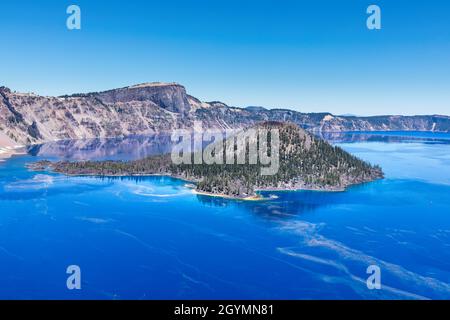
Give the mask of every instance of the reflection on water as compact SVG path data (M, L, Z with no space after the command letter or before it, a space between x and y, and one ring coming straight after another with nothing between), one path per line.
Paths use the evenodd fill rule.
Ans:
M276 197L274 197L270 192L263 192L262 195L268 199L264 200L258 201L236 200L202 195L196 195L199 202L205 205L215 207L238 207L247 211L257 217L269 220L289 219L308 212L312 212L322 206L330 205L329 199L326 201L321 202L320 199L322 193L306 192L299 193L291 192L277 192Z
M450 135L443 133L415 132L346 132L342 133L322 132L317 135L333 144L337 144L352 153L358 155L374 164L381 164L389 178L398 178L403 179L412 177L421 179L430 178L436 182L448 182L450 178L442 174L440 169L426 163L421 163L422 175L418 175L416 168L421 158L414 154L415 162L408 161L416 150L421 153L427 153L426 161L437 159L442 160L441 167L449 163L445 159L446 151L424 150L422 146L437 144L450 145ZM169 153L173 144L169 133L162 133L149 136L137 136L109 139L98 139L67 141L58 141L29 147L28 151L30 155L41 158L50 158L72 160L125 160L138 159L153 155ZM267 219L287 219L314 211L325 206L337 205L342 199L338 193L304 191L300 192L261 192L267 200L261 201L240 201L218 197L197 195L198 202L213 207L238 207L244 209L254 215ZM97 177L103 181L119 181L130 180L138 183L147 181L150 177ZM366 184L352 187L352 191L368 188L373 184ZM385 161L387 151L391 159L399 161ZM408 147L397 147L407 143ZM407 158L400 160L400 156ZM158 178L152 177L152 181Z
M73 160L87 160L89 159L102 160L106 159L111 160L127 160L144 158L148 156L167 153L171 151L172 142L170 134L163 133L149 136L133 136L121 138L101 139L75 140L57 141L28 147L28 153L33 156L48 157Z
M150 156L169 153L172 151L172 147L176 142L172 141L170 131L147 136L131 136L115 138L90 139L82 140L67 140L51 142L39 145L35 145L27 147L28 154L35 156L46 157L70 160L128 160L141 159ZM192 151L203 146L194 144L194 133L190 133L192 145L191 144ZM204 147L211 142L206 141L202 141Z
M162 177L135 177L113 178L71 177L45 172L30 172L24 167L27 162L43 159L132 159L165 152L170 148L170 136L135 137L81 141L63 141L32 147L29 156L12 158L0 165L0 274L0 298L39 299L112 299L231 299L416 299L425 298L446 299L450 298L450 218L450 145L446 142L450 136L434 135L426 141L423 133L327 135L329 140L361 158L381 165L386 173L386 179L354 187L345 192L262 192L267 201L240 201L192 194L183 181ZM84 274L83 291L74 293L65 289L65 267L73 263L81 265ZM366 268L374 263L382 268L382 290L368 290Z
M391 131L389 132L324 132L316 133L317 136L330 142L331 143L347 143L370 142L395 143L416 143L418 142L428 144L450 144L450 135L447 133L419 132L413 131L409 132L399 131Z
M170 133L161 133L148 136L132 136L120 138L75 140L56 141L39 145L35 145L27 147L27 153L33 156L56 158L72 160L127 160L144 158L148 156L167 153L170 152L173 144ZM415 132L346 132L342 133L324 132L315 134L333 144L346 143L371 142L396 143L411 143L416 142L428 144L450 144L450 135L443 133Z
M207 206L216 207L236 207L247 211L256 217L277 222L297 218L302 218L304 214L312 213L317 210L338 205L348 204L349 200L346 196L348 192L331 192L309 191L279 191L275 192L267 191L259 192L264 198L264 200L256 201L238 200L202 195L197 195L198 201ZM368 204L371 200L371 191L382 182L374 182L367 184L357 185L350 188L353 193L358 193L358 197L352 198L352 203L363 205Z

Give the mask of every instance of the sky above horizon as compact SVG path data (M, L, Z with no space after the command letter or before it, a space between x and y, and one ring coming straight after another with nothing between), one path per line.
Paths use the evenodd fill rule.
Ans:
M188 93L204 101L219 100L234 106L257 106L288 108L304 112L331 112L335 114L373 115L386 114L450 114L450 0L395 0L341 0L292 1L280 0L238 0L104 1L100 0L42 1L22 0L3 2L0 7L1 68L0 84L20 92L33 92L43 95L54 95L98 91L153 81L176 82L185 86ZM381 8L382 30L370 30L366 27L367 7L375 3ZM67 6L77 4L81 9L81 30L68 30L66 26Z

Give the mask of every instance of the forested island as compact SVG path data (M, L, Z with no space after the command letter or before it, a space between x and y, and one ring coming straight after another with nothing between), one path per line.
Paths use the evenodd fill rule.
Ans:
M42 161L31 164L30 168L34 170L50 170L67 175L100 176L130 176L165 175L186 180L195 184L197 192L207 194L243 199L253 199L258 197L257 191L270 190L307 190L342 191L349 186L372 181L383 178L383 171L379 166L375 166L361 160L342 149L312 135L292 123L272 122L264 122L252 128L268 130L277 130L279 137L279 144L277 169L274 174L262 175L262 169L267 168L267 164L263 164L259 161L252 165L248 160L245 164L201 164L189 163L175 164L170 153L132 161L84 161L72 162L68 161L56 162ZM250 147L244 150L246 159L249 159ZM274 149L269 146L268 153L273 153ZM193 159L196 152L192 152L189 156ZM227 152L225 147L221 152Z

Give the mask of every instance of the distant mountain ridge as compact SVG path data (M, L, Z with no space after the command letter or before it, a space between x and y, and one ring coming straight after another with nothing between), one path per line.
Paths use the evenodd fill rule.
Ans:
M285 109L266 109L262 107L237 108L229 106L221 102L204 102L187 94L185 87L175 83L147 83L100 92L52 97L46 97L33 94L16 93L5 87L0 87L0 134L15 143L23 145L59 140L122 137L130 135L145 135L180 128L192 128L195 121L202 121L204 128L221 129L248 127L262 121L290 121L311 132L376 131L423 131L450 132L450 117L438 115L422 116L376 116L372 117L336 116L329 113L306 113Z

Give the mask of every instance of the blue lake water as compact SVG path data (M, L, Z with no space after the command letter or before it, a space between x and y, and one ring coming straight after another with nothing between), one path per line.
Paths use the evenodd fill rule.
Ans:
M327 138L359 157L382 166L387 179L350 188L347 192L267 192L279 198L261 202L236 201L195 195L178 180L155 177L136 179L104 179L81 177L68 177L46 172L29 172L24 164L41 159L130 159L168 150L165 139L136 137L123 140L79 142L60 142L31 148L28 155L13 158L0 164L0 299L364 299L450 299L450 134L398 133L330 134ZM66 268L70 265L79 265L82 273L82 290L69 291L66 286ZM368 265L378 265L381 270L382 290L368 290L366 283Z

